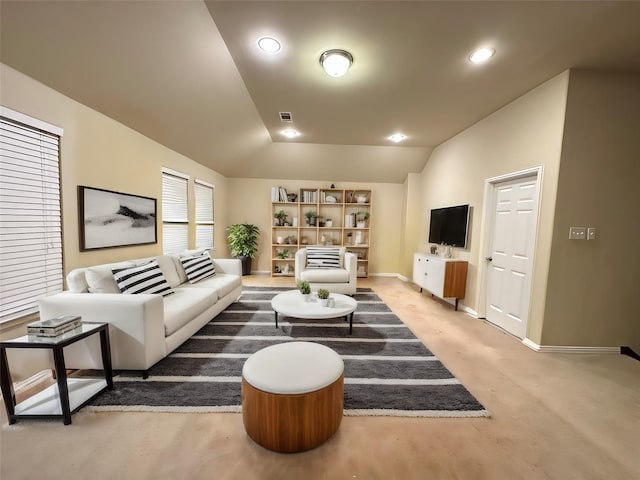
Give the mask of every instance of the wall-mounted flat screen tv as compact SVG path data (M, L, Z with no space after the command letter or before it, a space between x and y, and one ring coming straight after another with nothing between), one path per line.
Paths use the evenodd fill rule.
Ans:
M467 237L470 205L460 205L449 207L432 209L430 213L430 226L428 239L429 243L442 244L463 248L467 247Z

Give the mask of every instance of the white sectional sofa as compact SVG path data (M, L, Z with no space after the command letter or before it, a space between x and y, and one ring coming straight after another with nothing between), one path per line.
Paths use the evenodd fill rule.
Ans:
M180 258L199 253L190 251L180 255L168 255L77 269L70 272L67 277L68 291L43 298L40 303L40 315L42 319L71 314L81 315L84 321L109 323L109 330L113 368L125 370L147 370L178 347L228 306L240 297L242 287L240 259L212 259L216 274L192 284L188 280ZM173 293L165 296L154 294L123 294L116 283L111 270L144 264L155 258ZM97 335L64 349L68 368L101 368L102 364Z

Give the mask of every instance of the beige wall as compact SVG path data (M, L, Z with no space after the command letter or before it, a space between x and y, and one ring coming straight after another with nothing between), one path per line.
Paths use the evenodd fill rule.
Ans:
M215 221L223 225L227 223L226 209L227 179L213 171L169 149L125 126L79 103L4 65L0 65L0 100L2 105L64 129L64 135L61 141L61 171L63 214L63 249L65 273L76 267L160 254L162 250L162 228L158 224L158 243L144 246L114 248L85 252L79 252L77 186L82 185L151 197L158 199L158 215L161 219L161 168L165 166L206 181L215 186ZM215 243L224 247L226 243L223 230L216 228ZM190 214L193 215L193 193L190 187ZM195 231L190 233L191 248L195 243Z
M640 236L640 125L640 75L613 74L584 71L571 71L560 172L542 339L542 344L557 345L611 346L627 345L640 352L640 316L637 310L638 289L640 285L640 255L638 247ZM569 226L588 226L597 228L597 239L593 241L568 240Z
M340 182L334 179L326 182L263 179L229 179L228 216L229 222L252 223L258 226L261 231L258 254L252 267L253 271L271 272L270 251L272 216L270 199L272 186L283 186L290 192L298 192L300 188L329 188L333 182L340 189L372 189L371 226L371 245L369 263L371 274L398 274L401 245L403 198L403 184L379 183L370 184L349 182ZM219 224L219 228L224 228Z
M463 301L464 305L475 311L481 306L479 269L481 253L483 200L485 179L537 166L543 166L543 179L533 283L532 303L529 322L528 337L536 342L540 340L552 231L567 89L569 74L564 72L533 90L439 146L435 149L423 171L420 185L422 201L419 214L421 223L418 248L419 252L426 252L429 246L427 242L429 212L431 208L469 203L473 208L467 249L454 249L454 257L469 261L469 272L466 297ZM413 252L405 252L404 262L408 261L408 257Z

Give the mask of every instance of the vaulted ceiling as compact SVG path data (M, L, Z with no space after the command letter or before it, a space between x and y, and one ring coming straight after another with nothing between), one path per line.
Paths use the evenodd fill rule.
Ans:
M403 182L409 172L420 172L434 147L552 77L569 68L640 72L640 2L591 1L541 2L264 1L23 1L0 1L0 61L228 177L282 178L374 182ZM334 48L349 50L355 61L345 77L330 78L317 62L323 51ZM496 50L494 59L477 66L467 60L472 50L487 44ZM275 36L283 46L277 55L267 55L256 47L258 37ZM286 139L280 132L291 125L301 134L295 140ZM397 131L408 137L398 146L386 138ZM278 112L292 112L293 124L281 123Z

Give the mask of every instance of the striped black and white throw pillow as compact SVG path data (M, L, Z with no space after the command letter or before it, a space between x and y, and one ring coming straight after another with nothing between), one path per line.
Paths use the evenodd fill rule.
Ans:
M201 280L215 275L215 269L213 264L207 252L199 255L184 257L180 259L188 279L189 283L193 284Z
M120 290L124 294L159 294L165 296L174 293L164 276L156 260L150 262L132 267L112 270L114 278Z
M341 268L340 259L340 251L338 248L326 247L307 247L307 263L306 268L311 269L318 269Z

